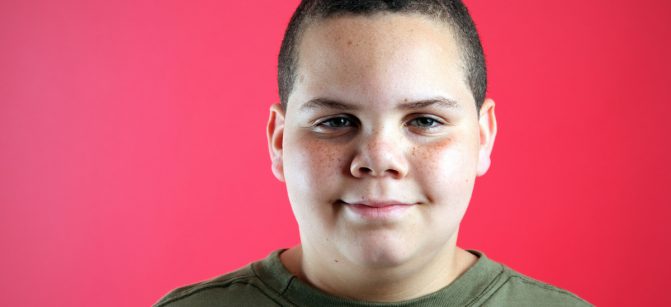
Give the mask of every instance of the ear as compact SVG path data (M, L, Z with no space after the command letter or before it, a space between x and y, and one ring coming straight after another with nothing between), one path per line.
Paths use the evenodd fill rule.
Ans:
M284 182L283 161L283 144L284 122L285 116L283 108L280 104L271 105L269 118L267 126L267 135L270 155L273 173L278 180Z
M497 125L495 113L495 103L491 98L486 98L480 109L479 118L480 144L479 142L479 155L477 169L477 176L482 176L487 172L490 166L491 162L490 156L492 151L497 131Z

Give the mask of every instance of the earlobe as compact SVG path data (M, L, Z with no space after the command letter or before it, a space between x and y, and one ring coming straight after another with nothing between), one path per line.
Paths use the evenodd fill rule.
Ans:
M491 98L486 98L480 109L479 118L480 144L477 171L477 176L482 176L487 172L491 164L491 154L497 132L497 123L495 113L495 103Z
M283 144L284 122L285 115L282 106L278 104L271 105L269 118L267 126L267 134L270 156L272 165L271 165L273 173L278 180L284 182L283 161Z

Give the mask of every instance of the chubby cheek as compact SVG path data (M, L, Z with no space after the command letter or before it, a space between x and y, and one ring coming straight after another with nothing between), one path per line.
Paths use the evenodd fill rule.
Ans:
M285 175L299 174L303 179L312 181L315 179L333 179L338 175L342 175L344 167L345 155L343 152L343 147L332 144L316 139L310 139L304 138L295 140L294 144L289 145L285 153L285 166L291 170Z
M429 202L439 206L436 210L448 210L453 214L465 211L470 199L476 175L477 157L477 143L462 141L454 137L414 147L411 156L412 166L415 171L414 176L422 190L423 194L428 198Z
M325 205L335 202L339 194L336 189L340 186L337 182L342 176L346 162L346 154L342 146L331 144L318 139L299 136L285 140L284 163L284 170L289 198L299 222L313 220L313 218L303 218L306 214L311 216L318 215L327 221L333 207Z

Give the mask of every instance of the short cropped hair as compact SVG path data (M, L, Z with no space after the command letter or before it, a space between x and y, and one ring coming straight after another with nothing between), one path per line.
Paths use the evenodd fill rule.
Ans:
M486 65L483 50L476 27L465 5L459 0L303 0L294 13L285 32L278 59L278 83L281 105L286 109L289 97L292 91L296 78L298 59L298 48L302 34L312 22L334 17L349 15L355 15L369 16L373 14L386 12L397 13L414 13L427 16L447 24L454 34L459 45L461 64L465 72L466 81L470 89L476 104L476 108L479 110L485 98L487 83Z

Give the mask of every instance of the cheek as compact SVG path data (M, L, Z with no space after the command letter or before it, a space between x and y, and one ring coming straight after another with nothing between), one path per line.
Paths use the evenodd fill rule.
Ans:
M285 145L284 158L285 176L287 180L287 186L303 193L305 197L311 193L319 193L325 186L324 182L332 181L338 178L345 168L345 153L343 146L339 146L312 138L299 136L292 139L288 139Z
M412 163L416 179L419 183L426 194L431 198L438 202L447 201L454 204L465 201L467 202L471 195L474 181L476 176L477 156L477 146L473 146L470 142L459 142L457 139L450 138L427 145L415 146L412 152Z
M335 223L333 206L328 206L337 200L340 185L338 181L343 177L339 175L343 169L345 153L342 146L329 145L324 142L306 137L299 137L287 140L284 153L284 168L287 191L294 214L302 232L306 232L305 236L312 234L322 236L322 240L328 237L326 230L333 227Z

